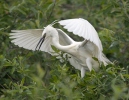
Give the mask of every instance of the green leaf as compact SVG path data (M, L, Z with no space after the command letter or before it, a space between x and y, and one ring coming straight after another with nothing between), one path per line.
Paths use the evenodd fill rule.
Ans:
M57 49L57 48L52 45L51 44L52 49L57 53L58 53L60 52L61 51Z

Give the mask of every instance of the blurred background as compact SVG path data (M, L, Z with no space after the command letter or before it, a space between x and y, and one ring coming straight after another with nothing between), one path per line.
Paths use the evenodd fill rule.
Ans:
M0 0L0 100L129 100L129 38L129 0ZM48 54L43 52L37 51L30 51L19 47L14 45L9 38L9 34L11 30L32 29L41 29L55 20L69 19L72 18L83 18L87 20L94 26L98 33L103 45L103 51L106 56L115 64L106 66L108 67L101 66L99 72L92 71L87 73L83 79L80 78L80 72L74 68L66 61L62 63L54 57L52 57ZM60 28L69 34L70 37L77 41L82 41L83 39L71 33L69 33L57 24L53 26L59 28Z

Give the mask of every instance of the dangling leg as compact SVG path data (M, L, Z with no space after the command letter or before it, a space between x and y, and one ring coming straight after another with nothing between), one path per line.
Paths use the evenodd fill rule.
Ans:
M86 71L84 67L82 67L81 70L81 77L82 79L85 75L85 71Z
M91 72L92 68L92 58L87 58L86 61L87 66Z

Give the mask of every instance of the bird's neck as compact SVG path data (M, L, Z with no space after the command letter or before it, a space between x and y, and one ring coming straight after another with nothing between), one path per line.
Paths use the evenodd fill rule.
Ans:
M66 46L62 46L59 42L59 36L55 36L57 37L53 37L52 40L54 46L58 49L62 51L66 52L71 49L71 48L75 46L75 44L71 44Z

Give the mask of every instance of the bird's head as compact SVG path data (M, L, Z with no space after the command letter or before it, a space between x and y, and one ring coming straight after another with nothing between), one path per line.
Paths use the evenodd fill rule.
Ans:
M46 37L51 37L55 36L57 32L55 28L54 28L50 25L49 25L45 27L43 33L42 34L42 38L46 33Z
M49 26L44 27L44 29L42 33L42 36L37 45L35 49L36 50L39 50L41 46L45 40L46 39L50 37L51 37L55 36L57 32L55 28L54 29L51 25L47 25ZM37 49L37 48L38 48L39 49Z

